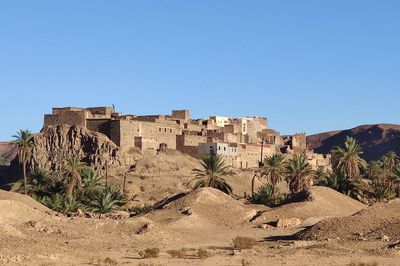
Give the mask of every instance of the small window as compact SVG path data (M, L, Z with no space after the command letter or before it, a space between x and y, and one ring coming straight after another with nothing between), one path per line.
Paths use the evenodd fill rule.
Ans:
M138 134L140 130L139 131L139 127L137 130Z
M172 133L172 129L170 129L170 133Z
M164 132L167 132L167 128L166 129L165 127Z
M163 131L161 130L163 129L159 128L159 132Z
M226 147L224 147L224 151L226 151Z
M221 147L219 145L218 150L221 150Z

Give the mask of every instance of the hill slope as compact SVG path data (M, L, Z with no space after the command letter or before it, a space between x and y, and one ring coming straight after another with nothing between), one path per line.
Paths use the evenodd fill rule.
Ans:
M363 158L369 161L378 159L389 151L394 151L400 155L400 125L386 124L378 124L376 125L363 125L351 129L340 131L332 131L308 136L307 139L308 145L310 149L314 149L316 152L326 154L333 148L336 146L342 146L345 140L346 136L354 137L361 145L364 151Z

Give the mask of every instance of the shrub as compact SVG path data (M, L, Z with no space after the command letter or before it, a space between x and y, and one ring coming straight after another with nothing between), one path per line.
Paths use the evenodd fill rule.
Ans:
M278 188L274 188L272 184L266 183L258 188L256 192L251 196L250 201L251 202L255 204L262 204L268 206L274 206L278 205L285 199L285 195L280 193Z
M205 259L209 257L210 257L210 255L208 251L204 249L198 249L197 256L201 259Z
M160 250L157 248L148 248L143 251L139 252L139 255L143 258L157 258L159 255Z
M66 213L76 212L79 209L84 207L77 199L75 196L70 196L63 199L61 203L61 212Z
M184 258L186 255L186 253L184 249L180 249L182 250L169 250L167 253L171 255L173 259L174 258Z
M1 156L0 157L0 166L6 165L7 162L5 158Z
M91 202L90 205L92 211L102 214L104 213L108 213L112 211L120 208L126 204L126 200L124 195L117 189L112 187L107 187L101 192L97 194Z
M104 265L110 266L117 265L118 265L117 261L114 260L108 257L103 261Z
M247 249L251 249L255 244L256 246L256 240L252 238L248 237L241 237L237 236L237 237L233 239L233 245L234 249L240 249L238 250Z
M389 200L394 198L397 195L393 192L387 187L382 184L375 184L373 188L373 194L377 201L381 201L387 199Z
M380 265L376 262L371 262L367 263L361 262L352 262L348 265L351 266L377 266Z

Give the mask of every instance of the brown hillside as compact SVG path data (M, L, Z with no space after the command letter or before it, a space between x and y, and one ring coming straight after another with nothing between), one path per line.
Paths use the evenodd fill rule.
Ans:
M369 161L378 159L389 151L394 151L400 155L400 125L388 124L379 124L375 125L364 125L350 129L341 131L333 131L307 136L308 147L315 150L316 152L326 154L330 152L330 150L336 146L342 146L347 136L355 138L361 145L364 151L363 158Z
M322 240L339 238L346 240L357 240L361 238L367 240L380 239L384 236L386 236L393 241L400 240L400 201L395 201L390 203L380 203L365 209L352 216L347 217L335 218L324 220L309 228L297 234L297 238L304 240Z
M0 156L4 158L8 164L9 163L16 157L17 151L16 147L9 142L0 142Z

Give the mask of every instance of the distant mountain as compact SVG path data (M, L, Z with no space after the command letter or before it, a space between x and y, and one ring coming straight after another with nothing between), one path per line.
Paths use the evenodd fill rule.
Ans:
M342 146L347 135L354 138L360 143L363 148L363 158L368 161L379 159L383 155L390 151L394 151L400 156L400 125L388 124L377 124L375 125L363 125L351 129L339 131L333 131L307 136L308 147L315 150L315 152L326 154L330 152L330 150L336 146Z
M8 163L10 162L16 157L17 151L16 147L9 142L0 142L0 156L2 156Z

